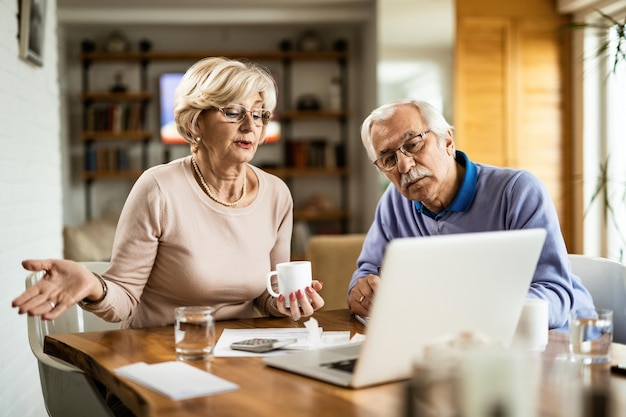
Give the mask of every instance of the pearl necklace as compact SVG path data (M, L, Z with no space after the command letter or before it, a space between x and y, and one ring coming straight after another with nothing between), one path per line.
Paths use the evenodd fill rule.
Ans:
M211 191L206 182L201 172L197 163L192 156L191 160L195 171L204 189L210 198L216 202L222 205L229 207L233 207L240 203L246 194L246 176L244 172L243 184L242 188L241 195L236 201L231 202L227 202L219 198Z

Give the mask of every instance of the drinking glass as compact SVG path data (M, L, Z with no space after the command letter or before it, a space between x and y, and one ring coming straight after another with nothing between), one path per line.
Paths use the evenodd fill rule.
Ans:
M569 323L570 335L569 350L576 360L583 362L585 364L593 364L610 362L610 357L613 329L613 311L608 309L601 309L586 308L577 310L570 311Z
M214 308L206 306L185 306L175 308L175 346L176 356L178 360L198 360L211 359L215 343L215 339Z

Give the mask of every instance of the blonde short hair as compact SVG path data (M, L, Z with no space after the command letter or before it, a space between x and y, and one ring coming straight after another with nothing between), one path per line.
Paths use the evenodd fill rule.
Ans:
M189 144L193 146L197 145L198 127L198 120L203 111L211 107L221 107L231 103L237 103L257 93L263 98L263 108L273 111L277 102L277 87L274 79L267 69L256 63L219 57L209 57L198 61L187 70L176 89L174 97L174 118L178 131ZM264 125L262 134L264 138L266 129Z

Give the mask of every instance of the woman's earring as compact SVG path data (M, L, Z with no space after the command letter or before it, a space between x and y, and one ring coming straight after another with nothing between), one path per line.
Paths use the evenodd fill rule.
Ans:
M200 136L199 136L195 138L196 142L196 143L200 143L202 139L201 138Z

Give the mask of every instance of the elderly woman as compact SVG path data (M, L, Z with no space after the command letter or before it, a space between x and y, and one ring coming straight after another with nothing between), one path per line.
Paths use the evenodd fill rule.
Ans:
M259 65L221 58L206 58L193 65L184 76L175 94L175 120L179 131L190 144L191 155L146 170L137 181L127 199L118 224L110 266L101 277L91 273L84 266L69 260L27 260L22 263L27 270L46 270L45 278L12 301L19 311L52 320L75 303L109 321L122 322L122 327L146 327L174 323L174 307L184 305L213 305L217 310L216 319L248 318L257 315L290 316L295 320L311 315L325 303L318 293L322 285L316 281L303 292L282 295L275 300L267 291L264 276L278 264L289 260L292 225L292 198L288 188L281 180L249 164L263 140L277 99L277 92L272 76ZM285 295L294 301L286 308Z

